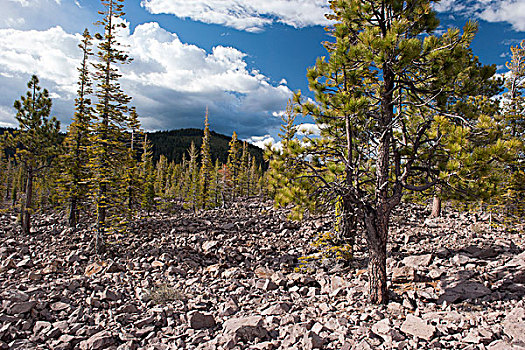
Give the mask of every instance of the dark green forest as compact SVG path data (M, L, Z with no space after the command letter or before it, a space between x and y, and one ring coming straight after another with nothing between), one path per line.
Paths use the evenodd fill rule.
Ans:
M189 128L176 130L149 132L147 134L148 139L152 144L153 158L156 163L162 154L171 162L180 163L184 155L190 147L191 143L195 143L195 146L200 149L202 145L202 140L204 131L200 129ZM229 146L232 137L210 131L210 153L213 163L217 159L224 164L227 162ZM255 158L258 164L263 164L263 150L256 146L248 143L248 149L251 156Z
M200 129L190 128L186 129L181 129L165 131L146 132L147 138L152 143L152 155L155 163L158 161L161 155L165 156L169 162L181 163L185 153L187 157L192 141L199 150L202 145L202 140L204 131ZM232 137L210 131L210 154L213 162L218 159L220 163L225 164L227 161L229 147ZM263 161L263 150L256 146L248 143L248 150L251 156L255 158L257 164L262 164L263 168L267 168L267 164ZM7 132L12 132L16 129L10 128L0 127L0 136ZM6 149L7 154L13 156L13 150ZM60 134L62 141L66 134Z

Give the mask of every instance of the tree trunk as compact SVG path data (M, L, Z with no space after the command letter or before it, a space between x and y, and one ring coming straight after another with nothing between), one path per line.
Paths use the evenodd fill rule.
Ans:
M436 218L441 216L441 206L442 204L441 199L437 193L433 198L432 209L432 211L430 217Z
M356 239L357 229L357 221L355 209L353 203L348 199L343 199L342 202L341 225L340 243L350 245L350 255L353 256L353 253Z
M107 205L106 200L106 184L100 184L98 200L97 211L97 230L95 240L95 246L96 252L100 254L104 251L104 236L105 232L106 210Z
M77 224L78 216L78 212L77 214L78 209L77 208L77 199L76 197L72 197L70 203L69 212L68 223L70 227L75 228Z
M388 293L386 267L386 249L388 233L388 214L384 213L378 213L374 211L366 214L365 221L367 240L369 255L368 273L369 281L369 294L370 302L374 304L388 304Z
M31 166L28 166L26 183L25 200L23 207L22 216L21 220L22 230L25 234L29 234L31 227L30 218L32 207L33 182L33 171Z

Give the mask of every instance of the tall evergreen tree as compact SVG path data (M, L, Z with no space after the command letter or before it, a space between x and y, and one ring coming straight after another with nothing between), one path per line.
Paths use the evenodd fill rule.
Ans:
M79 210L81 205L86 202L86 198L88 191L88 180L90 176L88 147L90 143L89 137L90 127L93 114L93 110L89 96L92 92L92 84L89 72L89 58L92 54L91 50L92 38L87 29L84 30L82 42L78 45L82 52L82 61L80 67L77 69L79 73L77 96L75 100L75 111L72 123L70 125L64 142L65 148L65 152L61 159L63 166L62 177L61 182L64 188L64 195L61 200L68 202L68 221L70 227L75 227L79 218Z
M454 92L454 78L475 66L475 60L470 58L469 46L476 30L476 23L467 22L462 35L458 29L451 29L441 36L431 35L439 23L431 7L433 0L396 1L388 0L361 1L357 0L335 0L330 3L333 15L328 16L337 22L329 31L335 40L324 44L330 56L318 60L315 67L308 71L308 78L318 103L303 103L300 109L303 113L312 115L321 128L321 138L307 140L300 160L302 168L313 180L313 185L330 200L341 202L341 223L344 231L351 231L354 217L359 218L365 230L369 256L369 296L372 303L386 303L388 299L386 265L386 249L391 212L400 202L405 190L428 190L438 183L435 160L427 161L437 155L434 151L442 140L431 131L440 119L447 119L459 124L463 118L461 110L451 112L446 110L447 103L440 103L441 99L447 100ZM450 129L460 133L461 129ZM300 103L300 93L296 101Z
M503 110L506 126L506 135L509 140L515 139L519 144L518 149L513 160L506 165L506 169L501 169L503 173L510 173L510 176L505 179L505 190L503 203L508 207L508 212L518 213L522 209L521 215L524 215L523 208L523 204L525 200L525 98L524 94L525 88L525 40L522 40L519 44L511 48L511 61L507 62L507 67L510 71L505 82L507 91L504 95L503 106Z
M97 210L97 223L96 248L99 252L104 249L104 236L108 228L108 222L113 228L123 211L122 204L122 197L126 187L122 180L119 167L122 160L126 158L126 148L123 142L128 110L127 105L131 99L122 90L118 81L121 76L118 71L118 65L129 63L131 60L121 48L116 36L118 29L126 26L120 19L123 15L123 0L100 0L105 10L98 12L104 17L97 24L103 27L103 35L98 33L94 36L99 40L97 56L99 61L94 64L95 74L97 103L95 104L96 118L93 129L90 149L91 155L93 195Z
M229 171L230 178L231 196L233 198L235 197L238 191L239 187L239 178L241 166L241 154L239 148L239 142L237 137L237 133L234 131L232 135L232 139L229 143L229 148L228 153L227 164L226 164Z
M185 178L187 189L185 194L185 198L186 206L196 211L198 204L199 193L200 189L199 182L199 174L198 155L198 151L193 141L188 151L189 157L187 171Z
M129 215L132 216L136 204L140 203L139 198L139 193L142 189L139 165L139 152L140 148L139 145L143 134L135 107L131 107L129 116L128 127L129 145L126 159L124 176L127 189L126 194L127 210Z
M36 75L33 75L28 83L28 92L18 100L14 101L14 107L17 111L16 118L19 124L19 129L11 135L8 135L7 144L11 147L16 149L16 156L18 161L23 164L25 175L24 191L25 195L21 210L21 226L24 233L29 234L31 227L31 215L34 210L34 204L33 197L35 176L44 169L50 166L54 158L58 155L59 149L59 135L60 125L58 121L55 117L49 118L52 102L46 89L42 89L39 85L39 81Z
M213 169L213 165L210 153L210 134L208 118L208 109L206 109L205 121L205 125L201 148L201 154L200 183L200 207L205 209L209 208L213 206L211 200L211 177Z
M302 141L297 138L297 128L295 124L296 114L293 103L290 100L287 105L286 111L281 117L282 121L279 136L281 139L279 148L272 145L268 145L265 151L265 156L269 161L269 168L265 177L270 196L273 197L276 206L285 207L292 203L296 204L292 213L292 217L296 219L301 219L305 210L314 210L316 207L317 197L313 195L314 189L309 182L309 178L301 167L301 154L304 150L302 146Z

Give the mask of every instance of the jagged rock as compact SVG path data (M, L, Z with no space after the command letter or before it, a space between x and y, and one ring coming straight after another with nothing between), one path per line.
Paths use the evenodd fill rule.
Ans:
M69 304L62 302L55 302L50 305L51 310L56 311L62 311L70 309L71 306Z
M114 344L115 340L113 336L107 331L102 331L93 335L88 339L80 343L80 350L94 350L105 349Z
M417 269L421 267L428 267L430 264L433 258L432 254L426 254L422 255L418 255L405 257L402 261L402 263L406 266L413 267L411 268Z
M36 335L40 334L43 330L44 332L51 328L51 323L46 321L36 321L34 326L33 329L33 333Z
M391 332L392 329L390 320L386 318L382 320L375 323L371 328L372 332L377 335L384 339L385 342L390 343L391 343L392 339Z
M324 339L314 332L310 331L306 334L305 334L302 340L302 345L305 350L317 349L321 349L322 348L324 343Z
M291 308L291 304L283 302L282 302L272 305L265 309L261 311L261 315L283 315L289 312Z
M251 341L256 338L263 339L267 337L268 333L267 329L264 326L264 322L262 316L251 316L249 317L235 318L224 321L223 328L225 332L234 334L237 338L246 341Z
M36 301L25 301L27 302L22 302L14 303L9 306L7 310L7 313L11 315L27 313L36 306Z
M392 270L392 282L395 283L402 283L411 282L416 280L416 272L414 268L410 266L403 266L401 267L394 267Z
M388 269L393 282L388 307L366 304L368 273L358 265L366 255L366 245L355 245L355 260L344 264L323 256L311 243L320 231L325 232L332 226L332 215L307 218L298 225L286 221L288 209L275 209L268 201L265 206L252 199L241 199L231 207L194 213L180 209L171 214L152 212L149 217L130 222L128 232L111 237L107 252L98 258L92 254L92 231L81 224L76 230L65 230L65 222L54 217L51 224L35 214L36 233L29 236L17 236L15 219L0 213L0 265L7 267L0 274L0 350L9 348L72 350L87 346L87 340L105 330L114 336L112 345L102 346L109 349L262 349L294 349L315 348L318 335L327 349L407 349L438 348L461 349L488 348L519 349L521 318L511 321L511 311L525 308L524 296L525 254L520 250L525 244L525 236L498 226L487 226L472 236L470 226L476 221L475 214L460 215L448 209L442 218L432 219L437 227L424 227L422 221L428 214L423 207L403 204L394 213L389 241ZM434 337L429 341L401 331L407 313L412 313L428 327L435 327ZM197 312L213 317L217 324L211 328L195 329L191 327L192 315ZM25 312L9 313L15 304L37 302ZM298 267L297 259L304 256L315 256L304 270ZM85 272L94 260L102 269L87 277ZM255 322L231 326L232 319L245 319L255 317ZM470 284L485 290L471 294L461 288ZM395 268L407 269L409 277L398 278ZM57 303L70 305L61 310ZM31 279L32 271L40 276ZM49 276L41 272L48 267ZM231 230L222 229L231 223Z
M214 315L204 314L198 311L197 311L190 313L189 318L190 328L195 329L200 330L198 329L212 328L216 326L216 322L213 316Z
M439 297L438 301L439 305L445 301L451 303L452 303L469 299L480 298L490 294L491 290L487 287L479 282L464 280L458 280L460 281L447 282L445 281L441 283L440 288L443 292Z
M434 326L428 324L422 319L418 317L408 314L406 318L401 327L401 331L405 333L428 341L435 335L436 329Z
M525 344L525 308L516 308L509 313L506 317L503 323L504 329L504 333L516 341L521 342Z
M108 288L103 291L101 295L101 300L112 301L116 301L120 299L121 297L120 293L114 291Z

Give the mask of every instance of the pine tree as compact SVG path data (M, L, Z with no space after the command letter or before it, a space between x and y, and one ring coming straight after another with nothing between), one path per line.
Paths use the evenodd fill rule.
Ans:
M469 45L476 31L476 23L467 22L462 35L458 29L450 29L441 36L431 35L439 23L431 7L432 0L406 1L377 0L366 2L355 0L335 0L330 3L333 14L329 17L337 22L329 31L335 40L324 44L330 57L319 59L314 68L308 71L310 86L315 93L317 104L305 103L300 106L301 113L312 115L321 130L321 138L306 140L300 157L296 157L319 194L333 203L340 203L341 225L345 236L352 233L354 218L359 218L364 229L369 253L369 296L372 303L388 303L386 264L386 247L392 210L399 204L405 191L425 191L439 183L435 150L442 140L435 137L434 126L446 118L458 124L463 118L460 109L452 112L446 110L447 103L440 103L454 95L454 79L469 69L475 69L475 60L470 57ZM300 94L296 94L296 102L301 103ZM461 129L451 129L458 135Z
M97 219L96 250L100 253L104 248L104 236L108 231L108 225L115 229L124 209L122 205L126 187L121 175L119 166L126 157L126 147L123 141L127 118L127 105L131 99L122 90L118 81L121 76L118 72L118 65L128 63L132 60L122 50L116 36L118 29L126 26L118 20L123 16L123 0L100 0L106 10L99 12L104 18L96 23L103 27L104 35L98 33L94 36L100 41L97 55L99 62L93 65L95 69L96 92L97 102L95 106L96 118L93 129L90 149L91 157L93 196L97 211Z
M221 169L221 165L218 159L216 159L214 167L212 173L210 184L210 199L213 207L218 207L222 205L222 198L223 184L222 184L220 171Z
M265 157L269 162L269 168L264 179L268 184L263 187L269 189L269 194L274 200L276 207L285 207L292 203L296 204L292 213L292 218L297 219L301 219L306 210L314 211L317 206L317 197L313 195L314 189L309 182L302 167L301 154L304 150L302 146L302 142L296 137L297 133L297 129L295 125L296 113L290 100L287 105L286 111L281 117L282 121L279 136L281 139L279 148L271 144L266 147L265 153Z
M248 194L247 192L249 177L249 164L250 166L249 159L250 155L249 155L247 143L245 140L242 144L242 149L240 158L240 162L238 180L238 191L239 195L243 196Z
M36 75L33 75L27 85L29 91L21 99L14 102L14 107L17 111L16 118L19 123L19 129L13 134L8 136L7 145L16 149L16 159L23 165L25 174L25 182L24 187L25 197L21 209L21 226L24 233L29 234L31 227L31 215L34 210L34 203L33 199L34 189L34 181L37 174L49 167L59 151L59 136L60 124L55 117L49 118L52 102L46 89L42 89L39 85L39 81Z
M205 125L201 148L201 155L200 182L200 207L206 209L207 209L213 206L211 202L211 176L213 169L213 165L210 153L210 134L208 118L208 109L206 109L205 121Z
M193 141L188 151L189 157L187 172L185 177L187 182L187 191L185 195L185 199L186 207L193 209L195 212L198 206L199 191L200 193L199 178L198 153L196 146Z
M61 183L63 187L63 193L62 200L68 203L68 222L70 227L76 227L79 217L80 206L87 201L86 197L88 192L88 180L90 177L90 170L87 165L89 161L88 147L90 143L89 138L90 126L93 113L89 96L92 92L92 84L89 73L88 62L89 58L92 54L91 49L92 39L87 28L83 34L83 38L79 47L82 51L83 55L81 66L77 69L79 73L77 96L75 100L75 113L64 142L65 152L61 159L63 166Z
M504 95L503 108L503 112L506 126L505 130L506 139L513 140L519 144L516 151L515 157L501 168L501 173L510 173L510 176L506 177L504 184L505 191L503 195L505 199L501 201L508 207L507 212L519 213L523 208L523 204L525 200L525 97L523 94L525 90L525 39L519 44L511 48L511 61L505 64L510 71L505 83L507 91Z
M125 181L127 189L126 198L128 215L132 216L134 208L139 202L139 193L142 188L138 158L139 158L139 144L143 134L135 107L131 107L130 113L128 121L129 143L125 166Z
M162 196L165 194L166 185L168 180L168 168L169 166L167 158L163 155L160 155L159 159L156 164L155 177L155 193Z
M239 190L239 179L241 167L241 155L239 149L239 144L235 130L232 135L232 139L229 143L229 148L228 152L227 165L231 179L230 187L231 185L231 199L235 198Z

